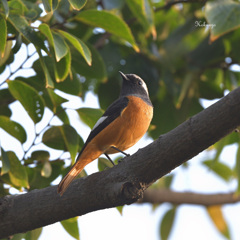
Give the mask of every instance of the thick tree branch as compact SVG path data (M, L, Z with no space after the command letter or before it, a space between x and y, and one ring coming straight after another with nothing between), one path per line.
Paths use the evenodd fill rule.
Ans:
M235 194L236 193L228 193L208 194L204 194L189 192L180 192L172 191L168 189L148 189L144 194L143 198L138 200L138 203L143 203L160 204L166 202L178 205L181 204L191 204L207 206L230 204L240 202L240 196Z
M106 171L95 173L87 177L78 179L74 181L64 195L61 198L57 193L57 187L55 186L39 190L35 190L25 194L14 196L6 196L0 200L0 238L9 236L13 234L30 230L72 217L85 214L94 211L126 204L130 204L141 198L145 189L155 181L168 173L181 164L190 159L222 138L234 130L240 123L240 88L238 88L216 103L183 123L168 133L161 136L155 141L131 156L126 158L121 163Z

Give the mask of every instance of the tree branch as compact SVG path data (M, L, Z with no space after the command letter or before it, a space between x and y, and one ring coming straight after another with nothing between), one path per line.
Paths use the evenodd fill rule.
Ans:
M119 206L119 205L130 204L142 197L145 189L154 182L171 171L175 168L193 157L219 140L223 137L230 133L240 125L240 88L237 88L219 101L183 123L171 131L161 136L155 141L131 156L124 159L120 164L102 172L95 173L87 177L81 178L74 181L62 197L57 194L57 187L53 186L39 190L34 190L28 193L14 196L7 196L0 199L0 238L6 237L13 234L30 230L76 216L82 215L97 210Z
M181 204L191 204L207 206L219 205L236 203L240 201L240 196L235 194L236 193L229 193L225 194L221 193L215 194L202 194L190 192L176 192L169 189L148 189L144 194L143 198L139 199L137 203L143 203L160 204L166 202L178 205Z

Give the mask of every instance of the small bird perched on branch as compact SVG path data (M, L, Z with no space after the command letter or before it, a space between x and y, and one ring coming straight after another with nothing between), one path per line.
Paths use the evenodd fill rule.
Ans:
M140 77L134 74L124 74L120 71L123 81L120 97L109 106L101 118L97 121L78 156L75 163L65 177L61 181L58 186L58 192L61 196L65 192L69 185L73 180L83 169L89 163L98 158L101 154L105 154L108 159L114 164L108 155L109 154L120 152L127 155L124 151L132 146L141 139L148 129L153 116L153 106L151 102L146 84Z

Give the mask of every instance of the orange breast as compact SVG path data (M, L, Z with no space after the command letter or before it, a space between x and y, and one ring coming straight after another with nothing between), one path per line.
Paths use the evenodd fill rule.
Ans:
M139 141L146 132L149 126L152 119L153 113L153 108L146 103L141 99L137 97L133 96L128 96L129 100L128 106L123 110L120 116L116 119L96 136L92 141L88 143L88 147L97 149L103 153L112 154L118 152L110 147L113 146L123 151L129 148Z

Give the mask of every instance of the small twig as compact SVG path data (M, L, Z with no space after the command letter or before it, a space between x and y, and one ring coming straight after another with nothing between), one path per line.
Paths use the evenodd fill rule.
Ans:
M58 116L61 112L66 110L66 108L64 108L59 111L55 113L53 113L52 117L51 117L46 125L46 126L43 127L42 130L40 130L37 134L36 131L36 125L34 125L34 128L35 136L32 142L32 143L27 150L24 151L24 155L22 159L23 160L25 159L27 154L33 146L35 146L40 143L36 143L37 138L49 127L51 126L51 121L52 121L54 117Z
M36 125L34 125L34 130L35 136L32 142L32 143L27 150L22 149L24 150L24 154L22 160L20 161L23 161L26 157L26 156L29 151L35 144L35 142L38 136L38 134L36 134Z
M14 36L8 36L7 39L7 41L14 40L18 37Z
M23 61L19 67L19 69L18 67L15 71L11 71L10 64L9 66L9 70L10 72L6 79L1 83L0 82L0 87L12 76L17 72L22 69L23 69L23 65L36 53L36 51L34 52L30 55L27 54L27 56L25 60Z

